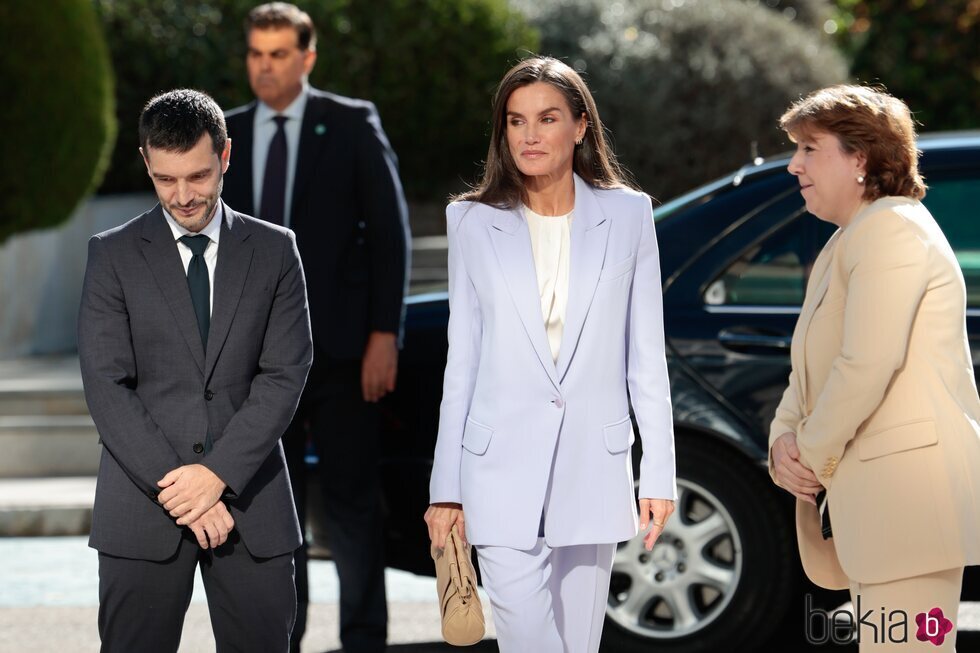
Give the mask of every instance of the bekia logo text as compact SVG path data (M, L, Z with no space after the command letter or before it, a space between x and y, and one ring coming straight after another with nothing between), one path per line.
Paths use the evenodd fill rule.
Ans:
M865 609L860 593L856 601L854 613L846 610L827 611L813 607L811 594L805 596L806 638L809 644L820 645L830 643L845 645L851 643L854 631L857 626L857 642L884 643L905 643L909 641L910 618L905 610L888 610L884 607ZM941 608L935 607L928 611L917 613L912 621L916 629L914 638L921 642L928 642L936 646L942 645L946 637L954 628L952 621L945 616Z

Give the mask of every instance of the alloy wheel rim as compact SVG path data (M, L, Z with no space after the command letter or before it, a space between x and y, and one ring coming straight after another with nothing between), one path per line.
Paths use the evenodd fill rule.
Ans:
M742 544L733 519L720 500L703 486L685 479L678 479L677 507L652 552L644 550L642 533L619 545L614 559L606 614L618 625L630 632L647 638L674 639L693 634L705 628L723 613L732 599L741 577L743 562Z

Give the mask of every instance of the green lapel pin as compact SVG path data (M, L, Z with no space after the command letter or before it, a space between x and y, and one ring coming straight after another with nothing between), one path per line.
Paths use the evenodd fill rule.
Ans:
M314 130L316 135L321 136L326 132L326 128L325 125L321 124L317 124Z

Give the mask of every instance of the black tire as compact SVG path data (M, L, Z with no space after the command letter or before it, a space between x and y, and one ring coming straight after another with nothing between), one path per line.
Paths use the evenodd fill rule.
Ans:
M619 653L748 651L763 644L778 627L799 586L799 564L793 524L766 473L734 449L706 438L679 433L676 441L679 497L675 512L653 553L656 557L644 561L635 539L620 545L612 579L602 649ZM677 599L688 597L687 620L675 618L668 602L657 593ZM700 539L698 527L718 524ZM628 602L634 587L638 588L636 600ZM691 580L706 578L702 586ZM634 551L639 561L631 562ZM727 535L713 533L727 529Z

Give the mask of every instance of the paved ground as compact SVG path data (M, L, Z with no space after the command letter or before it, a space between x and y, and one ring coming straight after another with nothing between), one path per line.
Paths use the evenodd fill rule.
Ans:
M0 538L0 651L7 653L81 653L98 651L97 614L97 561L95 552L87 547L85 537ZM389 569L387 579L390 613L391 652L438 652L454 650L441 643L434 580ZM311 566L312 605L308 631L303 643L303 652L337 651L339 647L337 636L337 609L338 583L333 563L315 560ZM181 653L210 653L215 651L202 587L199 577L185 625ZM489 641L469 651L497 651L495 643ZM488 637L493 635L491 618L487 611Z
M97 561L95 552L86 547L86 537L38 537L34 538L0 538L0 653L86 653L98 651L97 616ZM390 653L447 653L458 650L442 643L435 599L434 580L389 569L387 576L390 616ZM339 652L337 633L338 582L333 564L327 561L313 561L311 571L312 604L308 631L303 643L303 653ZM202 587L199 578L184 629L181 653L211 653L215 651ZM858 653L855 645L813 647L801 643L801 624L787 623L780 639L770 644L767 653ZM959 653L980 653L980 603L963 603L957 623ZM488 640L467 650L482 653L497 652L491 617L487 608ZM927 653L929 646L916 644L911 650ZM618 653L604 648L604 653ZM484 594L484 607L489 606Z

